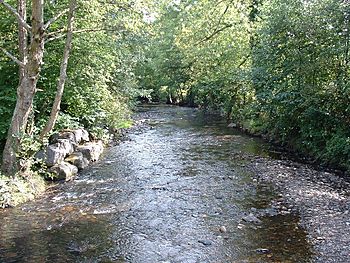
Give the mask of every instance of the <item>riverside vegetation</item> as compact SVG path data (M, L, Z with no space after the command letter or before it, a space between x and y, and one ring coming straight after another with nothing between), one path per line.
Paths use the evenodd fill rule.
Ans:
M47 139L52 133L65 129L85 128L97 139L108 139L109 134L117 129L130 125L130 111L138 99L213 109L222 112L228 120L253 133L259 133L295 150L311 156L320 162L346 169L350 169L350 86L349 82L350 6L348 0L250 0L246 1L236 0L210 1L206 0L115 1L75 0L53 1L33 0L0 0L0 139L3 151L2 175L0 181L1 204L6 205L11 197L14 205L43 190L42 174L47 171L38 165L34 155L48 143Z

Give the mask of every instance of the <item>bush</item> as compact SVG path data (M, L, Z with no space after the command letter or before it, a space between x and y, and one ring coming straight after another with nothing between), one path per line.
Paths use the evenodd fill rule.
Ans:
M346 136L346 134L339 132L333 136L326 144L326 148L324 152L321 156L322 156L322 159L327 160L332 164L338 164L344 168L349 169L350 169L350 137Z
M39 175L35 174L26 175L26 177L19 176L19 175L13 178L4 176L0 172L0 208L11 207L15 206L26 201L31 200L41 193L45 190L45 183L43 178Z

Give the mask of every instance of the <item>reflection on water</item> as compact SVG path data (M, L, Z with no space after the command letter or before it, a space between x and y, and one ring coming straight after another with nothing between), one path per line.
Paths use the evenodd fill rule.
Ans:
M18 208L0 212L0 262L202 262L308 262L311 258L311 246L307 243L306 233L300 228L298 216L282 212L272 205L278 198L271 185L262 185L254 181L244 164L255 156L268 155L268 145L228 128L219 117L208 116L193 109L159 106L144 108L139 117L150 119L151 129L130 134L130 140L108 150L105 159L84 171L75 181L60 185L41 199L24 205Z

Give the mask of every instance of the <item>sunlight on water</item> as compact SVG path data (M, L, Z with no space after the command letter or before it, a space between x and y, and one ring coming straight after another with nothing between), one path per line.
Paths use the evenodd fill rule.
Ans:
M235 130L226 128L226 123L216 116L212 117L193 109L157 106L142 109L139 119L151 120L149 128L129 134L129 139L117 146L107 150L105 158L79 175L76 181L58 185L44 197L17 208L0 212L0 262L134 262L138 263L173 262L211 262L215 263L240 262L307 262L311 260L311 246L307 241L307 235L299 224L298 214L282 213L276 204L279 198L271 185L260 184L253 180L251 172L244 165L258 156L268 156L270 147L257 139L251 138Z

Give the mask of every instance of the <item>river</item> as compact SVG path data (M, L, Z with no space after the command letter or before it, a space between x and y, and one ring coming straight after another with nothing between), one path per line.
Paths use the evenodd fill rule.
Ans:
M198 263L207 262L219 263L236 262L311 262L314 251L304 228L300 225L300 214L275 206L281 195L271 183L257 181L246 164L257 158L276 157L270 146L259 139L248 136L234 129L227 128L226 122L217 116L209 115L195 109L166 106L150 106L141 108L138 119L146 119L147 127L132 130L128 135L128 139L106 150L103 158L79 174L75 180L52 187L40 199L0 212L0 262L133 262L137 263L176 262Z

